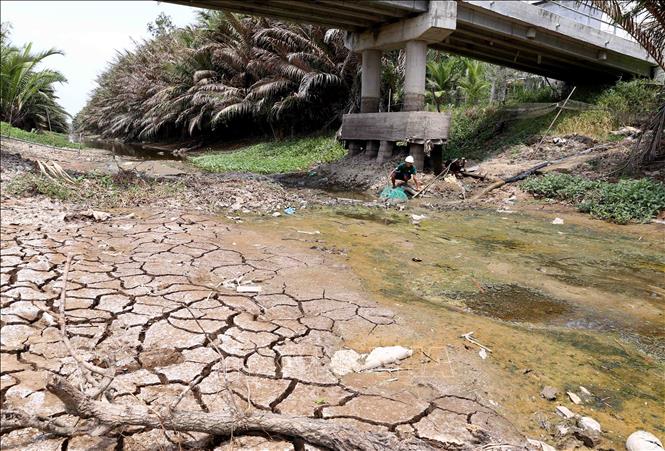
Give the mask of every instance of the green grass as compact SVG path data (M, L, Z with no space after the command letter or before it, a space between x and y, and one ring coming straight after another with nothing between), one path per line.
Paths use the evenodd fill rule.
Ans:
M335 161L341 158L346 154L346 150L331 137L309 137L298 139L263 143L254 145L231 152L213 153L191 158L193 164L205 170L212 172L247 172L267 174L293 172L306 170L315 164Z
M448 142L444 145L444 154L446 158L466 157L476 159L482 159L517 144L523 143L531 137L543 135L557 112L551 112L540 117L521 119L514 119L499 107L490 105L482 107L457 107L452 110L452 119ZM552 136L579 134L602 140L616 140L622 137L614 137L608 132L626 125L636 125L658 107L658 88L643 79L627 82L620 82L611 87L591 94L587 93L581 99L597 107L587 111L564 111L558 118L550 132ZM533 91L533 97L526 94L511 100L511 104L516 101L548 101L546 91Z
M82 146L77 143L70 142L67 135L59 133L42 131L38 132L29 132L12 126L5 122L0 122L0 134L4 137L11 137L35 143L57 147L71 148L78 149Z
M595 217L622 224L633 222L647 222L665 208L665 184L648 179L632 180L621 180L616 183L589 180L582 177L566 174L552 173L541 177L532 177L521 184L522 188L531 193L545 197L567 201L574 203L580 211L589 213Z

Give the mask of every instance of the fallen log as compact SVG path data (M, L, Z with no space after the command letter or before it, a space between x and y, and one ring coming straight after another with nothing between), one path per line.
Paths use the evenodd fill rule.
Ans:
M134 405L122 405L93 400L62 377L54 375L48 379L47 389L61 400L69 413L84 419L93 419L99 424L113 427L126 426L140 426L152 429L185 432L198 432L221 436L227 436L251 433L266 433L301 439L308 443L334 450L382 450L386 449L410 451L435 449L426 441L416 438L400 440L396 435L382 432L360 432L355 428L325 420L305 417L298 417L268 412L246 413L235 413L231 410L217 412L171 411L165 406L161 412L156 406ZM77 428L52 428L49 432L61 435L79 435L86 432L80 426ZM35 421L31 426L40 426Z
M595 150L606 148L609 144L605 143L584 150L576 154L554 160L542 162L524 171L505 179L501 179L484 189L479 193L472 197L470 200L474 201L479 199L488 193L506 184L522 180L532 175L549 166L553 166L562 162L586 155Z

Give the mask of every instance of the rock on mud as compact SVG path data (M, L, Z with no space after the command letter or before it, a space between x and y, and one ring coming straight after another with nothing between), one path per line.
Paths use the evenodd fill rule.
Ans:
M540 393L541 397L551 401L556 400L557 394L558 396L558 391L556 388L549 386L545 386Z
M626 447L628 451L663 451L663 446L661 441L654 435L646 431L638 430L629 436L626 442Z
M601 425L597 421L590 417L585 416L578 419L578 426L585 430L589 431L593 431L599 433L601 432Z

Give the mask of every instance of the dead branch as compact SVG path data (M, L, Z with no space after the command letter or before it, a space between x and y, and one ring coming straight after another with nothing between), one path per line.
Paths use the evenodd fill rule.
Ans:
M266 432L301 439L311 444L337 450L381 450L385 449L402 450L433 450L432 446L423 440L417 439L400 440L391 434L382 432L360 433L354 428L325 420L291 416L266 412L254 413L243 415L228 411L207 413L203 412L181 411L170 412L166 406L161 414L144 406L115 405L93 400L77 389L61 376L52 376L47 383L47 389L63 402L68 412L81 418L97 420L101 424L112 426L142 426L150 429L163 428L170 431L187 432L197 432L224 436L232 434L262 433Z
M68 276L73 256L70 252L67 257L63 273L62 286L59 307L58 321L60 326L60 332L61 338L68 352L77 363L85 380L94 387L90 395L94 400L106 390L113 380L113 369L104 369L90 363L83 359L76 351L71 344L66 329L66 304ZM101 375L103 379L99 383L93 376L93 374Z
M468 341L491 353L493 353L491 349L483 345L479 342L473 337L474 332L473 331L462 335L461 338L463 338Z

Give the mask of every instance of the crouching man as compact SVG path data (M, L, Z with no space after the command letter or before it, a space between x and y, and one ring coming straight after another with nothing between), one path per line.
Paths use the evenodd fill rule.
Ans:
M397 166L390 174L390 177L393 188L401 186L408 195L413 196L420 190L420 185L416 177L416 169L413 156L407 156L404 161ZM412 177L415 184L415 191L411 186L409 182Z

